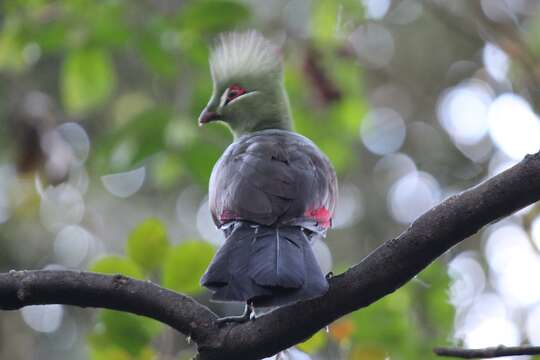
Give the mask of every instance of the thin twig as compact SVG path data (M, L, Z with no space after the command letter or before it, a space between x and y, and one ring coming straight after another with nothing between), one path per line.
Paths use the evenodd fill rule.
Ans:
M540 354L540 346L525 346L507 347L500 345L502 346L479 349L442 348L434 348L435 355L447 357L455 357L469 359L476 359L500 357L520 355L536 355Z

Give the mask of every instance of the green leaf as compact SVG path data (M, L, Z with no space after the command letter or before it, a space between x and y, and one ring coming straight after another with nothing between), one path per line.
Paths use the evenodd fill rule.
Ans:
M180 179L183 173L183 168L181 158L175 156L171 153L163 153L156 157L152 165L152 173L154 182L157 187L162 188L172 188L178 185Z
M349 355L348 360L385 360L389 358L387 353L385 349L381 347L370 345L360 345L354 347Z
M448 302L448 291L450 283L446 266L440 261L435 261L418 275L409 285L413 289L417 311L421 311L426 315L425 326L430 327L430 333L433 340L433 345L449 343L448 334L452 333L454 325L455 311L454 307Z
M117 347L108 347L104 348L100 346L90 346L90 354L89 358L92 360L131 360L130 354L125 350L121 348Z
M139 279L143 279L144 277L141 270L138 265L131 260L127 258L118 256L106 256L101 258L96 261L91 265L90 270L91 271L99 273L112 274L120 274Z
M82 114L94 109L104 104L107 99L111 94L116 84L116 74L109 54L103 50L97 49L81 49L79 50L74 50L67 55L63 65L61 77L61 88L63 101L67 111L73 114Z
M96 346L90 346L90 359L93 360L152 360L158 358L155 352L151 346L147 346L143 348L137 356L134 356L124 349L115 345L103 347L96 344Z
M188 241L180 244L170 249L165 258L163 270L163 285L168 288L185 293L194 294L203 291L199 284L199 279L202 276L215 252L214 247L207 243L199 241Z
M325 1L320 1L314 10L314 13L312 19L312 33L315 38L320 40L327 41L332 40L332 38L335 34L337 29L337 22L339 18L340 6L339 2Z
M30 35L35 42L40 46L44 54L51 53L58 51L66 45L68 29L66 29L66 24L62 22L51 22L45 27L39 27L38 29L34 29Z
M138 359L144 359L149 357L144 356L153 337L157 335L162 328L162 324L156 321L140 316L128 313L110 310L102 310L99 315L99 320L94 331L90 336L90 341L93 348L105 348L113 346L123 350ZM123 351L112 350L118 359L125 359Z
M164 224L159 220L154 218L150 218L137 225L129 236L127 243L127 253L129 257L146 271L151 271L158 267L161 263L169 246L166 230Z
M399 357L404 359L415 358L427 359L436 358L432 353L432 348L445 343L453 325L453 314L452 307L447 301L448 278L444 267L435 262L418 275L418 279L411 281L405 286L368 307L351 314L350 318L355 322L355 331L351 339L354 344L369 344L384 349L388 356L395 358ZM359 359L364 357L351 357L351 359Z
M338 36L342 35L347 32L346 27L363 20L364 14L361 1L353 0L344 0L340 1L315 1L312 7L313 11L311 18L311 35L316 41L325 44L330 44L336 42Z
M323 331L319 331L316 333L307 340L301 343L296 346L299 350L303 351L309 354L315 353L322 349L327 343L327 334Z
M182 27L194 30L216 32L226 30L247 20L249 16L249 11L247 7L240 3L235 1L211 0L213 1L206 0L202 1L195 1L187 3L183 10L179 15L178 22Z
M122 21L126 11L127 3L120 1L103 1L98 3L93 4L90 15L87 11L87 21L90 33L90 37L89 41L104 46L120 46L125 44L129 37L130 33L129 29L124 21Z
M97 153L93 154L100 160L102 168L101 172L114 172L123 171L138 164L149 156L163 150L165 129L172 118L172 111L166 108L155 106L141 112L132 119L115 130L96 144ZM105 164L109 163L112 155L118 146L128 144L129 154L127 161L108 167Z
M117 133L120 139L124 138L123 134L133 136L137 143L137 150L131 164L135 164L143 160L147 157L156 153L164 147L164 133L167 125L170 121L172 117L171 112L167 109L156 107L152 107L138 115Z
M23 47L17 33L17 27L12 23L7 23L0 33L0 70L4 70L16 72L22 71L25 67L25 64L23 54Z
M149 33L145 34L141 34L141 39L138 40L136 44L143 60L150 68L153 71L157 74L167 78L173 77L177 75L179 71L178 60L174 54L162 47L159 38L153 33Z
M526 31L524 35L525 39L530 50L532 50L536 55L540 54L540 12L536 12L535 14L529 22Z
M418 333L409 331L412 327L410 310L411 302L410 292L408 288L401 288L392 294L382 299L371 306L351 314L351 318L355 323L356 330L352 337L353 343L358 344L367 343L378 347L380 346L389 351L394 351L398 354L404 354L413 350L418 342Z
M141 92L131 92L120 95L115 101L113 106L114 118L116 125L125 125L142 113L155 106L153 101L148 94Z
M186 150L183 154L183 158L187 167L191 172L192 176L202 184L207 184L214 164L219 158L223 150L219 147L212 143L199 141L194 143L189 147Z

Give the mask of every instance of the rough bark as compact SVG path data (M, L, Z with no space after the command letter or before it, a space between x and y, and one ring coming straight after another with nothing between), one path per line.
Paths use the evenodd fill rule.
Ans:
M444 357L455 357L469 359L473 359L490 358L511 356L518 355L536 355L540 354L540 347L522 346L511 347L500 346L494 347L479 349L469 349L447 348L438 348L434 349L435 354Z

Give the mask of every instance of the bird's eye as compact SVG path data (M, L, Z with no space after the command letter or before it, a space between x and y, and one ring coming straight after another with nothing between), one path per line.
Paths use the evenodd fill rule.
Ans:
M227 104L236 98L248 92L247 91L246 89L236 84L232 84L234 85L229 86L227 95L226 104Z

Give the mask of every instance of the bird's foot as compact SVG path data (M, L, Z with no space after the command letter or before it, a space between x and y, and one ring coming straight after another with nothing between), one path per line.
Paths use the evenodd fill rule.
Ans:
M222 317L215 320L219 324L217 325L223 326L230 323L243 323L248 321L251 320L251 316L239 315L241 316L230 316Z
M334 273L332 272L328 272L325 276L326 279L329 280L333 278L334 277Z
M244 323L248 321L256 319L255 318L255 313L253 309L253 305L251 303L247 303L243 314L238 316L229 316L216 319L216 323L220 326L223 326L230 323Z

